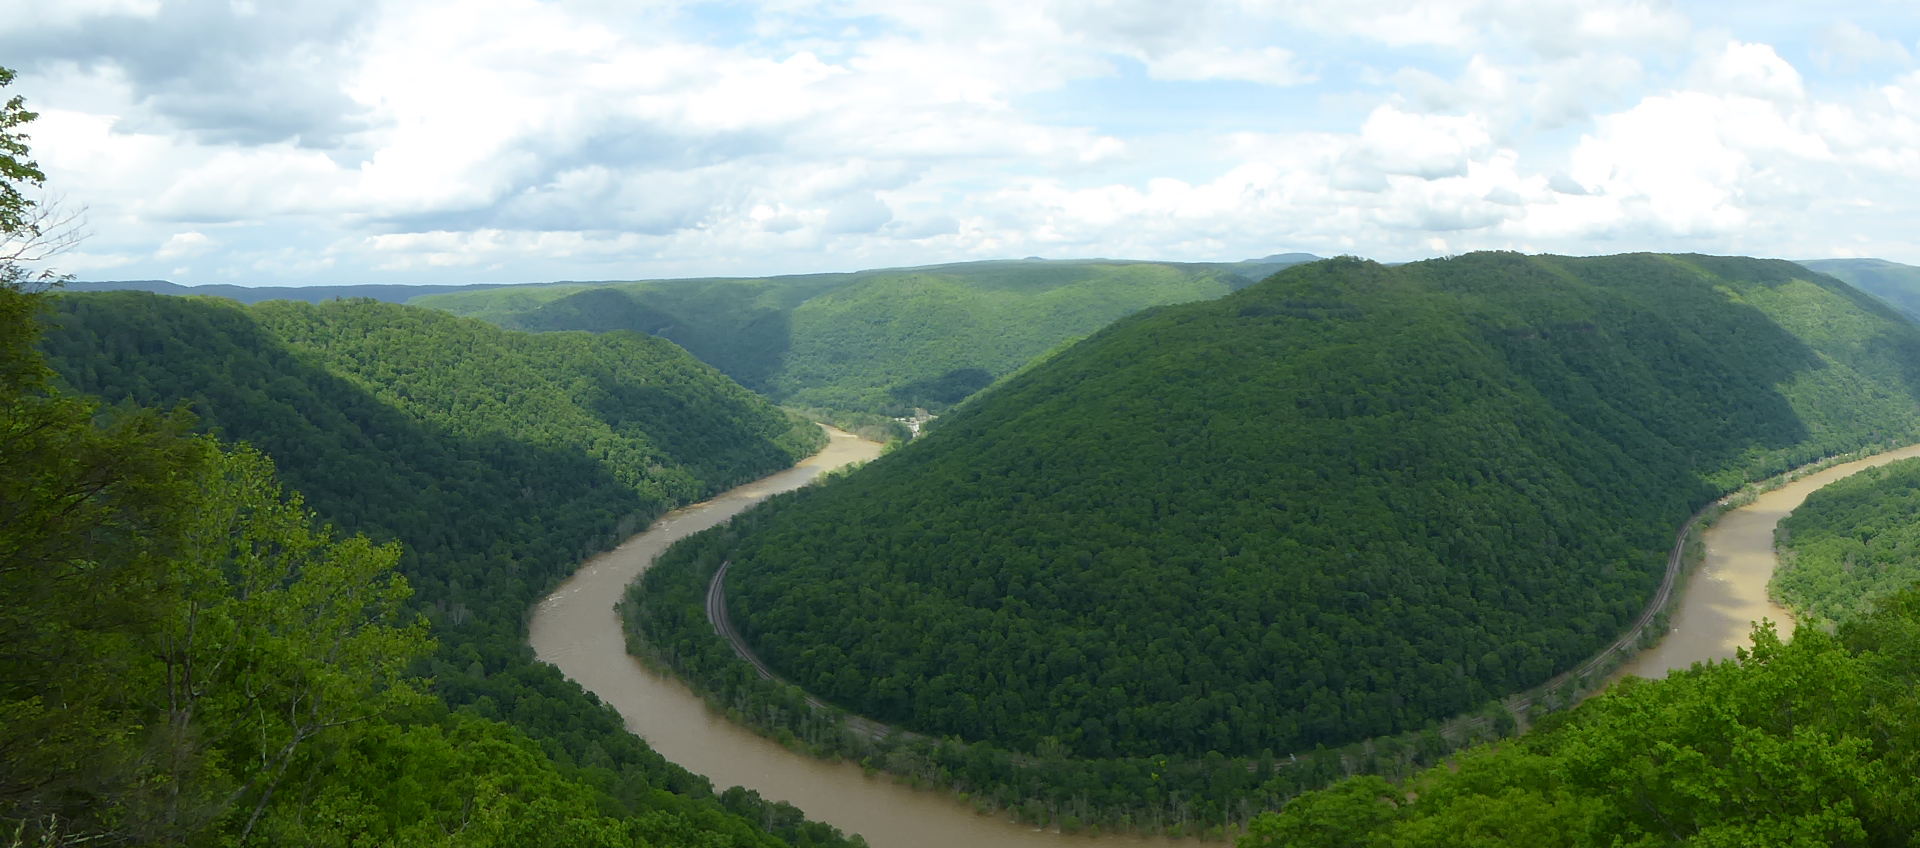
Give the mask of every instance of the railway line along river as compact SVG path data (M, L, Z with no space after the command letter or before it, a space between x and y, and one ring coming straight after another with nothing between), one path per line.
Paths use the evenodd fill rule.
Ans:
M772 800L787 800L813 818L862 835L876 848L1053 848L1090 842L1085 836L1064 836L991 816L979 816L944 793L915 791L883 777L868 778L855 763L830 763L797 754L713 714L683 683L651 673L626 652L623 630L613 606L627 587L672 542L727 520L768 496L803 486L826 471L879 456L881 445L832 429L829 447L795 467L724 493L711 500L670 513L617 548L591 560L536 607L530 626L530 641L538 658L553 665L621 712L628 726L668 759L710 778L718 788L741 784ZM1659 645L1641 653L1615 674L1657 677L1699 661L1725 659L1748 642L1750 622L1766 616L1790 631L1791 615L1767 599L1766 586L1774 566L1773 527L1814 490L1863 469L1920 454L1919 444L1812 473L1727 513L1703 534L1707 557L1695 571L1673 618L1673 629ZM1172 840L1106 836L1096 842L1172 846Z
M1730 659L1738 648L1750 646L1751 624L1764 618L1773 620L1783 636L1790 635L1795 622L1790 612L1772 601L1766 590L1777 560L1774 548L1775 527L1814 491L1867 468L1920 455L1920 445L1912 445L1818 471L1758 496L1752 503L1732 509L1701 534L1706 556L1693 572L1672 618L1670 631L1658 645L1640 653L1614 673L1615 680L1629 674L1649 678L1663 678L1672 670L1689 668L1696 662Z
M765 798L790 802L815 819L861 835L875 848L1058 848L1089 843L1170 846L1182 843L1162 839L1068 836L974 813L945 793L915 791L885 777L869 778L851 762L834 764L795 753L709 712L703 701L679 681L655 675L626 653L623 630L613 606L625 590L671 542L721 523L768 496L801 487L828 470L877 457L882 446L831 428L829 447L793 468L729 491L709 501L670 513L614 550L595 557L535 607L529 638L538 659L552 664L619 711L630 729L670 760L711 779L717 789L737 785L758 791Z

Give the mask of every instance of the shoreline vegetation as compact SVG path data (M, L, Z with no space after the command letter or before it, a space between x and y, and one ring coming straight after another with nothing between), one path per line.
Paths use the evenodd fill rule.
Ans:
M1878 465L1817 490L1778 525L1773 542L1780 564L1769 584L1769 595L1806 625L1832 631L1839 623L1871 612L1877 605L1920 579L1920 558L1914 554L1920 539L1920 456Z
M717 631L707 612L706 591L722 563L673 579L651 568L632 584L618 606L629 652L655 673L684 681L714 712L797 753L829 761L857 761L870 777L885 773L895 782L916 789L946 792L978 813L1070 834L1115 833L1226 840L1245 832L1255 816L1279 809L1292 798L1361 774L1404 780L1463 751L1521 734L1542 719L1608 690L1614 671L1662 639L1704 552L1699 536L1731 510L1751 503L1760 495L1832 467L1899 449L1905 442L1883 444L1831 456L1743 486L1701 508L1679 529L1670 557L1677 567L1634 624L1603 651L1547 682L1413 732L1374 738L1338 747L1247 757L1152 757L1081 759L1044 749L1029 753L904 731L846 711L777 678L769 678ZM697 616L687 616L681 585L698 584ZM728 524L704 532L726 535Z

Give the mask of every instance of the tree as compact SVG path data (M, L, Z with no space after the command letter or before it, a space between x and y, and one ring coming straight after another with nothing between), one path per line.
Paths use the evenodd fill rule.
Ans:
M37 118L39 114L26 109L23 96L15 95L0 105L0 284L12 287L47 287L67 279L49 270L33 271L28 267L76 245L84 233L81 215L61 210L58 204L38 201L27 196L22 189L41 187L46 176L30 157L29 136L19 129ZM17 73L0 66L0 89L11 84Z
M46 177L29 157L28 137L18 128L36 119L39 114L25 109L23 96L15 95L0 106L0 232L10 236L32 231L32 213L37 204L23 195L20 189L22 184L39 187ZM12 70L0 67L0 89L11 84L17 74Z
M310 743L338 728L366 721L421 698L403 668L431 648L422 619L405 622L401 607L412 591L394 571L401 553L398 544L374 545L362 536L335 541L329 528L317 528L298 496L283 496L270 461L252 448L212 452L197 483L185 533L186 544L170 573L172 596L153 646L163 670L168 771L165 817L171 826L191 825L196 808L209 820L222 815L242 816L238 838L245 841ZM201 772L201 798L187 798L182 790L190 773Z
M80 817L135 781L136 762L129 736L140 711L132 691L146 670L133 646L158 626L158 608L152 602L167 586L167 562L183 542L185 483L205 455L203 444L186 438L187 417L130 409L110 409L96 424L97 404L53 392L49 372L33 349L40 296L0 284L0 818Z

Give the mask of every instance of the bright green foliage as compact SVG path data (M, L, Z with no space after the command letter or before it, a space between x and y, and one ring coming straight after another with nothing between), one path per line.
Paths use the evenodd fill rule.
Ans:
M1910 459L1863 471L1818 490L1780 524L1781 565L1772 579L1771 590L1798 615L1832 622L1844 621L1873 608L1881 599L1920 581L1920 459Z
M15 95L0 106L0 237L0 244L12 238L26 238L38 235L33 228L33 209L37 204L19 191L22 186L40 186L45 176L29 157L28 136L19 128L39 117L37 113L27 110L22 96ZM17 74L12 69L0 68L0 89L11 84Z
M1920 772L1915 771L1920 713L1920 595L1907 591L1842 628L1839 638L1804 628L1785 646L1767 624L1755 629L1753 649L1726 663L1701 666L1654 683L1632 679L1575 710L1556 726L1494 749L1482 749L1395 787L1363 777L1293 800L1283 811L1257 819L1239 844L1244 848L1269 845L1436 846L1886 846L1906 845L1920 823Z
M1672 532L1696 507L1733 486L1825 455L1920 434L1920 402L1906 375L1920 372L1920 329L1846 287L1784 262L1642 255L1589 259L1480 254L1392 269L1353 259L1303 265L1221 300L1152 310L1119 322L947 416L938 430L841 481L778 499L670 552L645 579L641 631L656 646L711 639L697 611L649 610L652 599L697 596L720 561L732 561L726 589L734 623L779 674L847 709L918 730L1035 752L1050 738L1079 757L1280 753L1411 731L1543 681L1600 650L1639 612L1663 572Z
M186 532L157 603L162 616L150 650L161 674L165 724L166 821L182 825L203 817L213 822L237 804L248 809L239 828L243 840L289 776L298 776L309 745L340 729L418 702L419 696L404 668L430 648L423 621L404 624L403 604L412 592L394 570L401 554L397 545L373 546L363 535L335 542L327 530L318 530L298 497L284 498L269 461L244 445L231 453L212 451L192 487L197 497L175 504Z
M1097 261L984 262L922 268L755 279L650 281L593 286L575 284L508 288L416 298L410 302L527 330L636 330L670 339L747 386L792 406L901 415L915 406L942 410L1068 339L1085 335L1123 316L1150 306L1215 298L1249 282L1216 266Z
M562 778L535 745L497 723L454 716L443 725L379 723L360 730L341 742L325 764L323 775L301 804L280 806L261 824L260 833L269 843L322 846L375 845L523 846L530 845L631 846L625 823L598 810L592 788Z

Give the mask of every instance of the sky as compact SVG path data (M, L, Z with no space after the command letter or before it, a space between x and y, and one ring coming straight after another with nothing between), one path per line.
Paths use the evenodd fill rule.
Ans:
M1588 255L1650 250L1808 258L1871 256L1920 265L1920 13L1910 0L982 0L772 0L742 3L623 0L335 0L321 4L238 0L0 0L0 60L39 119L25 128L46 180L41 199L85 216L87 239L51 264L82 279L262 285L518 282L800 273L1031 256L1229 261L1293 251L1407 261L1489 248Z

